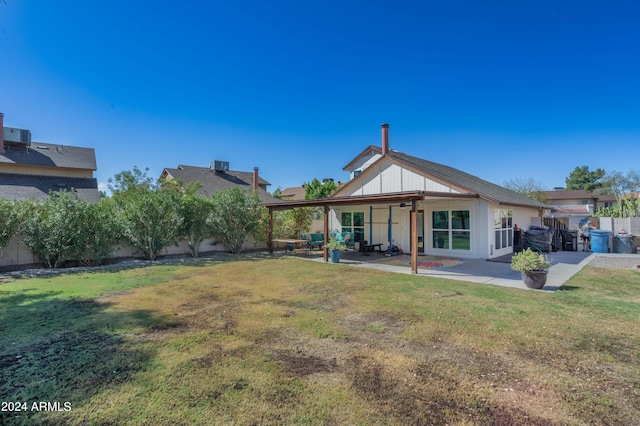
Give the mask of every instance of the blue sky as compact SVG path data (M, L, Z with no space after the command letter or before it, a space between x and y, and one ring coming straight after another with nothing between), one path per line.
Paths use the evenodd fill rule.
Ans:
M535 179L548 189L564 185L564 179L577 165L623 172L640 169L640 2L635 1L455 0L413 1L233 1L76 1L8 0L0 6L0 107L6 126L30 129L34 141L91 147L96 149L99 183L132 166L149 167L151 176L159 176L163 168L180 164L208 166L211 160L229 161L232 169L251 171L255 165L274 188L300 185L315 178L348 179L342 168L368 145L380 145L380 123L390 123L390 148L460 169L501 185L508 179Z

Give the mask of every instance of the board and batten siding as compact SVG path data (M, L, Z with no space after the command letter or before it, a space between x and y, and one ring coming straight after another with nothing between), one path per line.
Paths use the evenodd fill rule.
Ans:
M387 160L375 165L367 168L359 178L359 182L352 186L348 185L343 191L339 191L338 196L373 195L410 191L424 191L450 193L464 193L450 184L426 177L420 174Z

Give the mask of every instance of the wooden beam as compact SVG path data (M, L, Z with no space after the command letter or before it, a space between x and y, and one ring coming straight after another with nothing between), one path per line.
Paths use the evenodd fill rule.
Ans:
M324 244L323 248L324 254L324 261L327 262L329 261L329 252L327 247L328 239L328 234L329 230L328 223L328 217L330 209L328 204L324 204Z
M270 254L273 254L273 209L269 207L268 228L268 247Z
M411 223L411 234L410 238L411 252L411 269L413 274L418 274L418 243L417 220L418 213L417 210L417 204L416 200L412 200L412 207L410 215Z

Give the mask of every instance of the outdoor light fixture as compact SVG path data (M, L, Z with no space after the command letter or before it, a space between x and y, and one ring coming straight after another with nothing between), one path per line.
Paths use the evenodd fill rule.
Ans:
M406 208L406 204L405 203L401 203L400 206L401 209L405 209Z

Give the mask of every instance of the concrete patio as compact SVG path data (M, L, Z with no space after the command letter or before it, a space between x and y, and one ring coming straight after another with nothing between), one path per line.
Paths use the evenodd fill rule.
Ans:
M520 273L510 269L510 256L489 261L482 259L465 259L463 263L443 269L418 268L418 276L441 278L524 289L528 289L522 281ZM640 256L633 254L608 254L577 251L560 251L549 253L548 257L552 264L545 287L541 290L550 291L555 291L590 262L595 261L596 266L605 267L609 264L617 268L623 265L625 269L640 263ZM370 253L366 256L359 252L354 251L342 252L340 264L353 267L358 267L411 275L411 267L394 264L389 264L389 258L382 253ZM295 256L300 258L320 262L324 262L323 256ZM404 256L410 257L405 254L394 257Z

